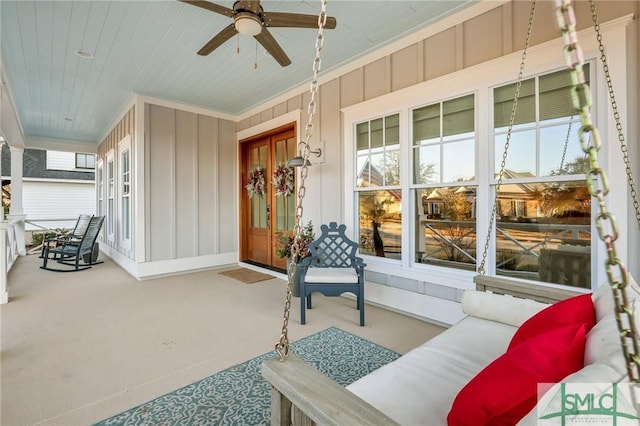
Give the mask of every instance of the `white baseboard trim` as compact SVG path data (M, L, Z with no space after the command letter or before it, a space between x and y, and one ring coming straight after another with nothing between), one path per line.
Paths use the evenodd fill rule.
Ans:
M451 325L462 319L465 315L462 311L460 303L414 292L370 282L365 282L365 302L382 307L427 321L446 326Z
M190 273L202 270L212 269L230 265L238 264L238 252L233 252L185 258L138 263L116 251L111 247L104 244L100 244L100 249L103 254L111 259L132 276L138 280L143 280L178 274Z

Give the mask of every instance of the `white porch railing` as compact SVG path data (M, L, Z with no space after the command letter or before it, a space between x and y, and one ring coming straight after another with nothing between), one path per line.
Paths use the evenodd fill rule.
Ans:
M24 217L20 214L18 217L0 221L0 304L8 303L7 278L8 273L13 266L17 258L20 254L24 254Z

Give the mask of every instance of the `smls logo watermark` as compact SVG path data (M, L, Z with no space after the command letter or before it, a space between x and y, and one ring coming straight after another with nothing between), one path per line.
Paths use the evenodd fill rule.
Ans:
M538 426L550 426L555 425L568 426L587 425L640 426L640 414L634 402L632 385L628 383L560 383L557 387L550 384L539 384L538 389L539 395L544 394L539 400L537 407Z

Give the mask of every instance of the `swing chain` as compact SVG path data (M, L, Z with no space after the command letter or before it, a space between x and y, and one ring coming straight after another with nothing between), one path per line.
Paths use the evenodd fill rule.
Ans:
M512 134L512 129L514 124L524 71L525 63L528 49L532 33L536 4L536 0L533 0L530 14L524 48L522 54L512 107L506 138L504 149L502 155L501 167L496 184L493 206L483 251L482 258L478 271L481 276L485 276L485 266L491 238L491 232L496 220L499 198L499 191L502 184L504 174L506 167L506 163L507 155Z
M313 118L316 111L316 98L318 91L318 76L321 66L321 53L324 41L324 31L327 17L326 10L327 0L321 0L321 10L318 17L318 32L315 45L315 57L313 63L313 73L310 88L310 98L307 110L308 115L304 139L298 143L298 149L303 159L303 164L300 168L300 176L297 197L294 232L294 241L291 248L290 262L287 269L288 280L282 329L280 339L275 345L275 351L280 361L284 361L290 355L290 343L288 335L288 324L290 315L293 283L303 239L302 234L303 201L306 191L305 183L308 173L308 160L310 156L310 142L313 132Z
M604 46L602 40L602 35L600 31L600 26L598 20L595 2L590 0L590 4L596 37L599 47L600 57L605 75L609 96L614 118L616 123L616 128L625 166L625 170L627 175L627 180L629 185L631 198L634 206L636 218L640 228L640 202L638 199L638 195L628 154L628 150L625 139L616 100Z
M617 256L615 242L619 235L618 225L614 217L607 209L605 198L609 191L609 187L606 175L598 162L597 153L601 145L601 140L597 127L593 124L591 116L592 99L589 87L586 83L583 68L584 60L577 36L575 15L571 0L555 0L557 21L562 33L564 58L570 72L573 87L571 92L573 104L580 114L581 126L578 134L583 151L588 155L590 163L587 181L591 195L597 199L600 211L596 218L596 226L600 238L605 244L608 257L605 261L605 265L609 283L612 289L616 308L615 313L630 382L640 383L640 352L638 348L638 340L633 313L627 295L628 276L625 266ZM608 222L608 232L604 229Z

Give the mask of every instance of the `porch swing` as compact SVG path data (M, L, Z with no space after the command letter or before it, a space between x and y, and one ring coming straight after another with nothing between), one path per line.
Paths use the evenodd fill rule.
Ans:
M521 330L520 326L568 301L584 300L586 295L571 297L577 293L549 287L541 289L521 281L484 275L492 228L495 224L499 190L502 181L536 4L533 0L529 24L500 171L496 184L494 203L478 276L474 278L479 291L465 290L462 301L465 318L428 342L359 380L345 389L290 353L288 327L295 264L290 265L281 336L275 347L277 357L263 363L263 376L271 385L271 421L272 425L323 424L345 425L404 424L445 424L450 406L460 404L461 394L487 369L520 347L512 347L512 336ZM589 159L587 182L591 196L598 200L599 212L596 217L596 226L607 253L605 264L609 286L602 286L588 298L595 311L595 323L587 335L580 361L584 366L547 382L600 383L631 383L631 417L639 418L638 403L640 399L640 346L634 314L640 313L640 287L634 282L616 253L615 243L619 234L617 223L604 202L609 189L606 175L599 165L597 155L601 142L598 130L591 120L591 98L584 77L582 52L577 38L572 0L556 0L556 13L564 45L564 57L572 78L572 102L580 117L579 139L583 150ZM603 63L637 220L640 227L640 209L600 34L594 0L590 0L591 8ZM306 136L299 145L304 158L308 159L322 44L327 0L322 0ZM303 165L296 213L295 238L300 236L307 169ZM535 410L530 406L511 423L534 424L538 418ZM518 386L522 376L501 370L503 381ZM479 402L473 398L467 408L476 409ZM469 417L481 424L487 422L478 417ZM498 391L494 382L489 394ZM528 349L518 354L527 356ZM563 298L558 304L547 305ZM448 420L456 425L455 417ZM510 349L503 354L507 343Z

